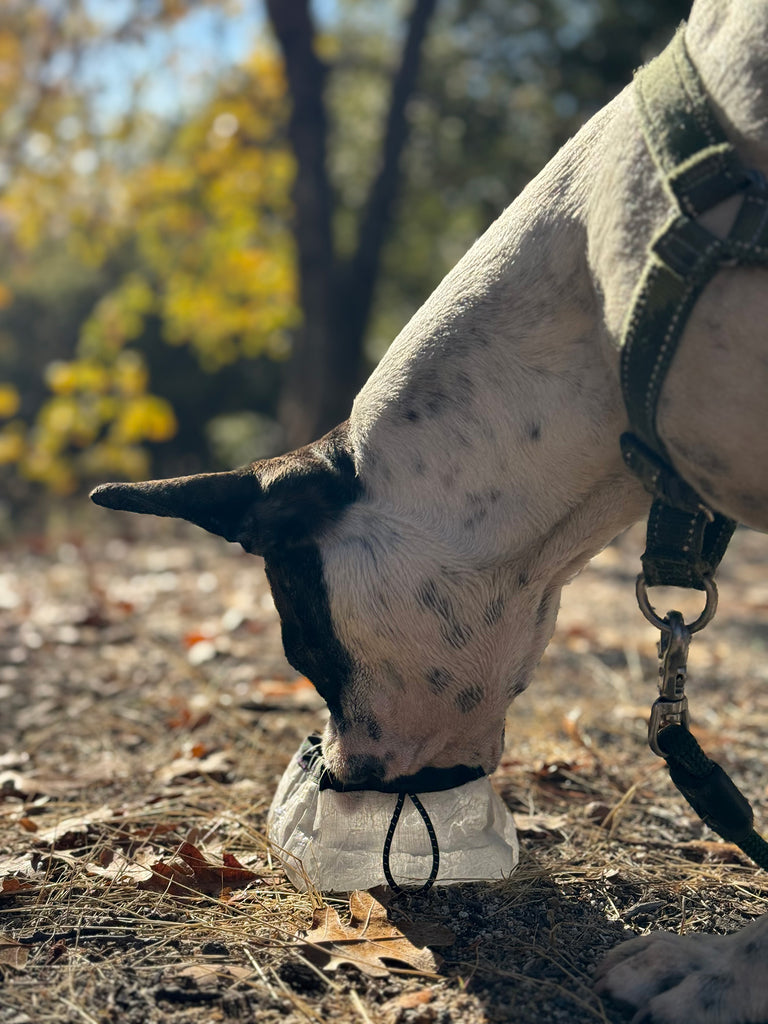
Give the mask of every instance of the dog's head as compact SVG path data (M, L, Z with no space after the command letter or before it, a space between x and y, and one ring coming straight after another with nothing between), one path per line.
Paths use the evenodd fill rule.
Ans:
M330 719L324 738L324 757L334 773L344 781L385 780L414 773L424 766L480 765L491 772L501 755L505 711L512 697L524 688L554 626L559 588L538 584L514 564L486 567L472 565L433 524L418 521L376 501L358 476L345 424L318 442L291 453L233 471L138 483L105 483L92 493L93 500L104 507L186 519L263 557L280 621L287 660L312 681L329 706Z

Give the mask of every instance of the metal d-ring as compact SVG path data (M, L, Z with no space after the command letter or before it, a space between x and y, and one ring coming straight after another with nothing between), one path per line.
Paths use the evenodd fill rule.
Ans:
M650 603L647 591L647 585L643 572L637 576L636 587L636 594L639 607L646 619L657 628L666 633L671 632L671 626L667 619L661 618ZM706 601L704 609L696 620L685 628L692 634L702 629L711 621L717 609L718 593L714 580L709 576L703 576L702 580L706 594Z

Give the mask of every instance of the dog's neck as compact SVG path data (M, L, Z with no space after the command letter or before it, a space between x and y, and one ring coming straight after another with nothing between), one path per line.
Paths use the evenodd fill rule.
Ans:
M751 165L765 167L768 162L768 91L765 86L768 79L768 5L752 0L698 0L693 6L686 31L686 41L689 52L699 72L719 120L739 149L743 159Z
M351 434L359 474L368 498L383 518L407 519L439 533L456 554L478 565L523 560L547 575L569 575L644 510L646 501L621 464L618 439L625 422L615 360L602 335L600 306L586 260L585 209L589 195L590 164L601 132L599 118L573 140L466 255L399 336L356 401L351 420Z

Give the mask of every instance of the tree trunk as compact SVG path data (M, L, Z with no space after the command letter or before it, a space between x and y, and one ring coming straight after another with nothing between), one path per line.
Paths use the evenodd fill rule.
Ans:
M326 159L327 121L324 99L324 86L327 70L314 51L315 31L307 0L267 0L267 10L283 54L292 105L289 135L296 162L296 175L293 192L299 280L299 298L304 321L294 336L292 353L286 365L278 416L286 432L289 445L294 447L318 435L325 422L325 396L331 387L329 353L333 348L333 300L335 265L331 220L332 206Z
M407 138L407 104L415 89L424 41L437 0L414 0L399 67L394 79L379 165L361 218L355 255L341 268L337 263L332 234L332 199L327 167L327 116L323 89L327 70L314 51L315 32L307 0L266 0L268 14L283 54L292 104L289 134L297 165L294 193L296 238L299 270L299 297L304 321L295 334L292 352L286 366L278 414L289 445L295 447L319 436L348 416L354 395L361 384L364 370L363 345L370 317L383 248L400 182L400 162Z

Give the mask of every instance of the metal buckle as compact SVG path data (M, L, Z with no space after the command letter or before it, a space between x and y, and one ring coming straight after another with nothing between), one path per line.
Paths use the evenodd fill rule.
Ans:
M651 750L659 756L666 757L658 742L659 733L669 725L678 725L689 729L688 699L685 695L685 684L687 676L687 660L692 634L703 628L714 616L717 606L717 588L711 577L704 577L706 597L705 608L691 625L686 625L682 613L670 610L662 620L648 600L647 587L643 574L639 574L636 589L638 604L645 617L662 632L657 651L662 662L659 668L659 696L651 707L648 730L648 740Z
M652 706L648 730L648 741L651 748L658 756L665 756L658 744L658 735L661 730L672 724L680 725L687 729L689 725L688 701L684 691L687 674L687 659L691 638L691 630L686 626L682 614L676 611L669 611L664 622L666 627L662 632L658 647L661 664L659 668L659 696Z
M646 583L644 575L640 573L636 581L636 593L639 606L646 619L663 633L670 632L669 615L662 619L649 602ZM712 619L717 609L718 599L718 592L714 580L708 576L704 576L703 581L706 594L706 602L703 611L695 621L686 627L689 633L692 634L704 628Z

